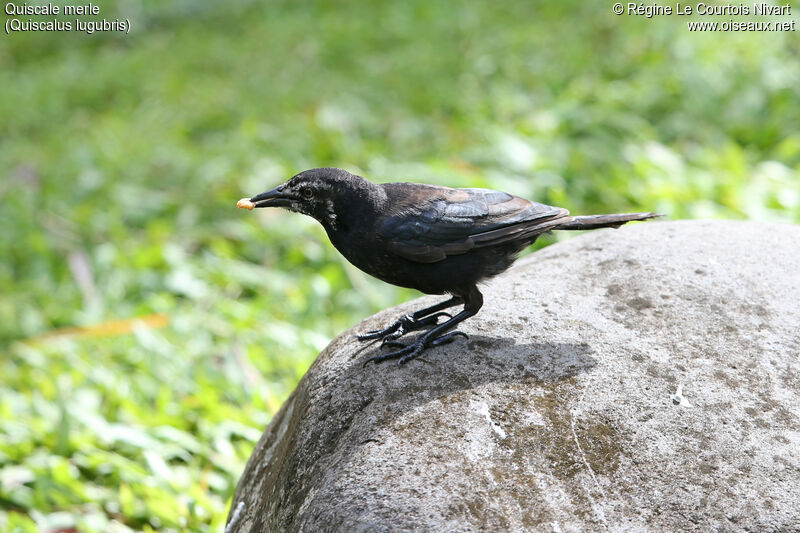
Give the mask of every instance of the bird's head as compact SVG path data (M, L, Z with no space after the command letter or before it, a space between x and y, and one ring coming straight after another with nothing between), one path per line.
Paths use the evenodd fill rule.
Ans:
M283 184L255 196L240 201L239 207L250 208L281 207L313 217L327 227L336 228L339 224L339 214L344 202L360 200L366 193L367 197L375 184L339 168L319 168L305 171L296 175Z

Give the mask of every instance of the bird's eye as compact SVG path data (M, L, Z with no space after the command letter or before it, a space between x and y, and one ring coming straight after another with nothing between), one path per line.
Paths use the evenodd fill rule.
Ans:
M301 190L301 192L302 196L307 199L309 199L313 196L313 192L310 188L306 187Z

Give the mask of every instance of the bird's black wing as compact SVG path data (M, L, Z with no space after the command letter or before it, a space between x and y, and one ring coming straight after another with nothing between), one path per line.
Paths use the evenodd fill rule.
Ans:
M484 189L455 189L419 184L383 184L389 200L390 212L386 214L380 226L379 233L391 252L415 262L431 263L443 260L448 256L463 254L472 249L530 239L569 219L568 210L529 201L503 192Z

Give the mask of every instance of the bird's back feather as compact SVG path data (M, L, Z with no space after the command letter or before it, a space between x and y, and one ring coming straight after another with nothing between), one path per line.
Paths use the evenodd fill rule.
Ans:
M448 256L463 254L475 248L500 245L512 242L531 240L569 218L567 210L530 201L503 192L485 189L456 189L421 184L401 183L383 184L388 200L388 210L380 224L379 232L391 252L415 262L430 263L444 260Z

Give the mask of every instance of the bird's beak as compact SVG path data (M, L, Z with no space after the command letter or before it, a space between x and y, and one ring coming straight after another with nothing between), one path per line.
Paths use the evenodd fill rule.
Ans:
M290 205L290 197L287 195L282 193L283 185L282 185L270 190L259 194L250 198L250 202L252 202L256 208L275 207L285 207Z

